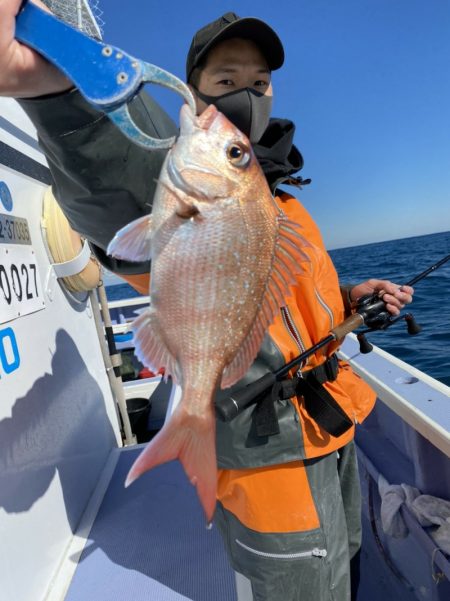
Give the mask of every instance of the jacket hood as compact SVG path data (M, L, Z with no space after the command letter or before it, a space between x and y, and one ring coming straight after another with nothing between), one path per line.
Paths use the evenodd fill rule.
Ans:
M304 163L302 155L293 142L295 130L295 126L292 121L284 119L272 118L260 141L252 146L272 191L281 183L285 183L295 185L299 187L310 183L311 179L303 179L301 176L293 177L293 175L302 169Z

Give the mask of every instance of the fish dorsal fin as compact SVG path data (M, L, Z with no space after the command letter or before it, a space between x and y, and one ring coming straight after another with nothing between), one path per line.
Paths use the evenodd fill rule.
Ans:
M303 272L302 262L310 262L309 258L302 249L312 245L299 233L299 225L289 220L282 214L278 217L279 223L278 236L276 242L271 272L261 306L258 312L249 334L231 363L225 368L222 377L221 388L227 388L231 386L244 376L258 353L267 330L279 312L280 308L286 304L286 297L291 296L290 285L295 284L295 275Z
M177 362L168 348L161 333L159 325L154 312L151 307L140 314L133 323L132 327L134 338L136 356L141 362L155 373L161 368L165 368L165 380L170 374L175 384L179 383L180 376Z
M152 219L151 215L146 215L133 221L118 231L108 246L107 253L117 258L135 262L146 261L151 258L151 245L152 229L151 227Z

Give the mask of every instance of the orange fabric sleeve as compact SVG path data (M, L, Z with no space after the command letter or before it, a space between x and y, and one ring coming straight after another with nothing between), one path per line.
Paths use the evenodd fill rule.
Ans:
M145 295L149 295L150 273L143 274L128 275L122 274L114 274L123 279L135 289L138 293Z

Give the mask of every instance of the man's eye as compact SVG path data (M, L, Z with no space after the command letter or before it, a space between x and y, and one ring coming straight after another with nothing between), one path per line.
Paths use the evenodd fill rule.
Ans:
M254 82L254 86L257 87L261 87L268 86L268 82L263 80L258 80Z
M232 80L228 79L224 79L217 82L220 85L225 85L229 86L234 85Z

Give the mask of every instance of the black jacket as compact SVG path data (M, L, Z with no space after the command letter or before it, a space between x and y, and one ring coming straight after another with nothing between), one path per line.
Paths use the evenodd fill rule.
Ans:
M124 274L144 273L149 270L149 263L133 263L112 258L106 254L106 248L117 231L128 223L151 211L156 184L167 150L148 150L133 143L103 114L88 104L76 89L66 93L34 99L23 99L19 102L37 129L40 145L47 159L53 182L53 192L72 228L89 240L92 250L102 264L111 271ZM273 191L282 181L299 185L309 182L292 176L303 167L303 158L293 143L295 127L291 120L271 119L268 128L254 150ZM157 103L142 91L131 102L130 111L138 126L153 137L166 138L177 134L177 126Z
M41 148L46 156L52 177L54 194L73 229L88 239L93 251L102 264L113 272L127 274L143 273L149 270L149 264L128 262L107 256L105 252L109 242L120 228L150 211L158 176L167 151L163 150L149 151L131 142L108 118L85 101L78 91L74 90L68 93L34 99L21 99L19 103L31 119L37 130ZM153 137L167 138L177 134L177 126L157 103L142 92L131 101L130 111L139 127Z

